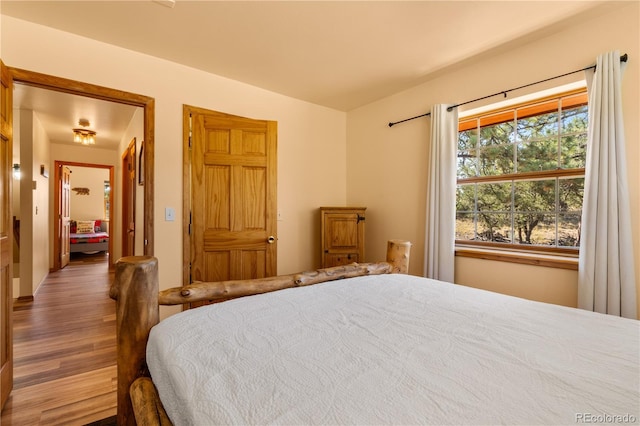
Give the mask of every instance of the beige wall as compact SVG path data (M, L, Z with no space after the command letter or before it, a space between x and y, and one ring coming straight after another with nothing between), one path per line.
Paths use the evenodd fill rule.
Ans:
M77 192L72 190L70 196L70 212L72 220L101 220L105 219L104 208L104 181L109 181L109 169L74 166L70 166L71 173L70 182L71 188L75 188L80 187L89 189L89 194L83 196Z
M49 249L50 245L49 232L49 219L50 215L49 204L49 193L48 186L50 178L41 175L41 165L47 165L50 158L50 141L37 115L33 113L34 121L34 135L32 179L35 183L32 190L33 204L33 220L32 224L33 236L32 235L33 251L32 257L33 267L33 291L34 293L48 274L49 270ZM26 193L21 192L22 199ZM24 257L20 259L24 262Z
M2 60L6 65L145 95L155 98L155 170L155 255L159 258L161 288L172 287L181 284L182 258L182 106L186 104L252 118L278 121L278 206L283 218L278 223L278 273L289 273L315 267L319 262L319 232L317 208L322 205L344 205L346 201L346 114L281 95L181 65L2 15ZM176 222L164 222L164 207L173 207L176 211ZM91 61L78 61L78 53L91 57Z
M20 140L15 142L21 144L20 157L21 178L20 183L20 202L21 218L20 229L21 239L20 244L19 287L14 289L14 298L34 295L49 270L49 226L48 179L40 174L40 164L47 165L50 157L49 140L36 114L29 110L14 110L14 127L19 128Z
M349 204L368 206L366 250L370 259L384 258L385 240L392 238L410 239L413 243L411 274L422 274L424 252L427 146L430 122L426 117L389 128L386 123L429 112L432 104L462 102L591 65L598 54L616 49L630 55L623 81L624 92L623 100L633 227L633 236L636 264L636 282L640 285L640 167L640 151L638 122L640 97L639 2L634 2L616 6L610 5L587 19L554 32L547 31L529 39L528 43L518 48L514 44L491 55L486 55L440 73L438 77L419 86L349 112L347 136L347 197ZM456 282L496 290L534 299L575 306L577 298L577 272L464 258L456 258ZM543 85L511 94L517 96L550 87ZM581 78L579 74L559 81L555 84L566 83ZM481 102L468 106L474 108L482 106ZM483 103L497 102L498 97Z
M570 270L502 262L470 258L456 257L455 263L456 273L455 281L460 284L533 300L573 307L577 307L577 272Z

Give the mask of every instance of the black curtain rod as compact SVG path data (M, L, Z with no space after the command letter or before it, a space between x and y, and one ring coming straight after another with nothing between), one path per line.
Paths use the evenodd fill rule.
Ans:
M552 77L510 89L506 90L482 97L447 107L447 110L450 111L457 107L478 101L493 97L499 95L504 95L505 99L508 93L517 90L535 85L556 79L591 69L596 69L596 64L588 67ZM423 117L430 116L430 112L402 120L395 122L389 122L387 126L391 127L397 124ZM620 62L627 62L628 56L626 53L620 57Z

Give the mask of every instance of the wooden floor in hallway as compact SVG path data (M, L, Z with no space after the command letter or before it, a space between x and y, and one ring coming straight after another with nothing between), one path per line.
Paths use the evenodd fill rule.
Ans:
M99 253L94 255L80 255L74 258L66 268L49 274L41 286L32 302L17 302L14 306L13 320L14 340L14 388L1 416L1 426L20 425L84 425L116 414L116 333L115 302L109 298L108 292L114 273L108 269L108 258L106 254Z

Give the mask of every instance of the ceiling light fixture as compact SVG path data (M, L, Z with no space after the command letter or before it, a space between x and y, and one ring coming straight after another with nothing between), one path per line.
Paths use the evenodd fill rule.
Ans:
M92 130L86 129L90 124L87 119L80 119L78 124L84 128L77 128L73 129L74 138L74 142L83 144L84 145L91 145L95 144L96 132Z

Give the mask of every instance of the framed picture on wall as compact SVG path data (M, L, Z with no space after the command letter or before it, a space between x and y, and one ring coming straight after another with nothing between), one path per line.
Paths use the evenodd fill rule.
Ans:
M138 184L140 185L144 185L144 141L141 141L139 156L138 165Z

